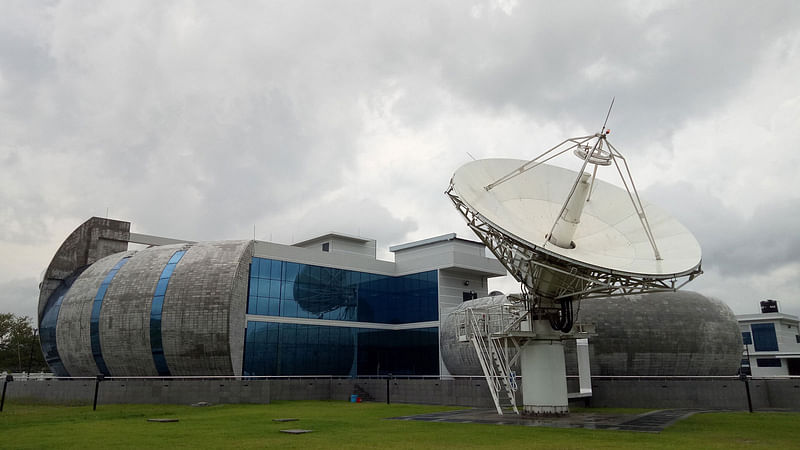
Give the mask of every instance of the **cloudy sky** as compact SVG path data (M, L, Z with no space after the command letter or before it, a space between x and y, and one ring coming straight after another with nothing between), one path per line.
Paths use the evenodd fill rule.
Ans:
M289 244L331 230L377 238L382 258L391 258L387 246L454 231L467 238L474 238L443 193L454 170L472 158L505 157L529 159L565 138L598 132L612 96L617 98L609 124L611 141L627 157L643 197L673 213L696 234L702 246L704 275L686 287L725 300L736 313L757 313L760 299L779 299L784 312L800 314L800 202L797 176L800 160L800 1L560 1L302 1L280 2L113 1L109 2L4 0L0 18L0 310L35 316L38 280L58 246L75 227L93 215L132 221L132 231L196 240L238 239L255 237ZM511 292L515 283L499 279L491 287Z

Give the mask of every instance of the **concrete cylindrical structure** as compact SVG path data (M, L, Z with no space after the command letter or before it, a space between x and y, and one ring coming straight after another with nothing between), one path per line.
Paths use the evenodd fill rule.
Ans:
M111 254L76 270L74 277L68 278L43 302L41 327L43 350L51 368L58 376L94 376L98 374L134 376L194 375L200 373L210 375L241 375L249 267L252 254L252 241L218 241L212 242L173 244Z

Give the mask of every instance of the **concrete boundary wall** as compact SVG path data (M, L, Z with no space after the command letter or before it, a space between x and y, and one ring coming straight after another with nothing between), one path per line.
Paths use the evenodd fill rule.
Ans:
M191 404L203 401L213 403L254 403L267 404L274 401L311 400L347 401L352 393L360 395L367 401L385 402L387 398L387 379L382 379L323 378L288 378L255 380L219 379L135 379L127 380L121 379L101 381L97 404L133 403ZM593 395L588 404L594 407L677 408L747 410L747 400L744 383L735 378L671 378L655 379L607 378L593 378ZM451 380L397 378L389 381L391 401L397 403L452 405L471 407L493 407L492 402L485 380L478 378L463 378ZM16 381L8 383L6 401L35 402L59 404L92 404L95 380L75 380ZM800 410L800 378L787 379L752 379L749 383L754 409L785 409Z

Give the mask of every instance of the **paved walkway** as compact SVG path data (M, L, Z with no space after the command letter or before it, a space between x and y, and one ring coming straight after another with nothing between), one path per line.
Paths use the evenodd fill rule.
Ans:
M659 432L676 422L702 410L683 409L659 410L641 414L628 414L579 412L559 417L531 417L519 416L512 413L501 416L493 409L470 409L390 418L393 420L409 420L454 423L473 423L564 428L579 428L650 432Z

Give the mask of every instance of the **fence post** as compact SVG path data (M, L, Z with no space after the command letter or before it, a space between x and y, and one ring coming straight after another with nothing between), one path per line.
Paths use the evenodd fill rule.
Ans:
M386 388L386 392L387 404L389 404L391 403L390 398L390 384L392 376L392 373L388 373L387 380Z
M0 413L1 411L2 413L4 404L6 392L7 383L13 381L13 376L11 375L6 375L6 376L3 383L2 395L0 397Z
M94 393L93 406L93 411L97 410L96 409L98 396L99 387L100 383L104 378L104 374L98 374L96 377L96 381Z
M752 413L753 411L751 396L749 387L748 376L744 373L740 373L740 380L744 382L745 387L747 396L748 406L749 412Z

